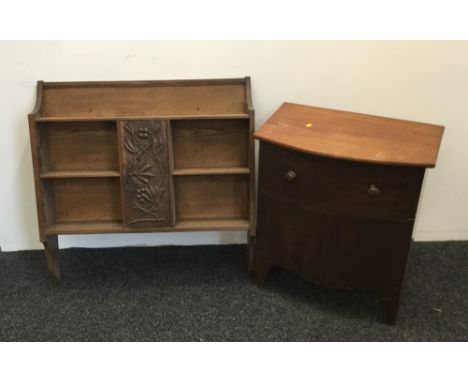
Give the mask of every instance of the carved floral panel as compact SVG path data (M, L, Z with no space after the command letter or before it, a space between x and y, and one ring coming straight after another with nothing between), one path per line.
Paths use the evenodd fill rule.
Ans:
M125 224L130 227L170 226L172 222L171 203L168 158L167 127L166 121L152 120L146 121L121 121L120 128L122 151L122 156L124 204L124 214Z

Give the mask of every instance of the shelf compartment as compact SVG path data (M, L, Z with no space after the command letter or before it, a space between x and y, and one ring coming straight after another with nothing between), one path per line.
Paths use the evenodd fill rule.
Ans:
M120 193L120 179L116 178L84 178L80 179L52 179L42 180L42 184L45 194L47 202L45 206L49 218L49 225L68 223L93 222L104 222L122 220Z
M208 175L180 176L174 177L174 182L176 217L176 222L182 222L187 220L214 219L248 219L249 213L249 175L230 175Z
M247 167L226 167L222 168L195 168L177 169L173 170L172 175L177 176L203 175L208 175L237 174L249 174L251 170Z
M171 121L171 127L174 157L174 166L176 170L198 168L248 167L249 129L248 120L240 119L209 119L205 120L181 120Z
M43 179L58 179L79 178L105 178L120 177L120 173L117 171L46 171L39 176Z
M108 121L96 121L92 122L66 122L40 123L38 127L40 147L39 153L42 165L41 171L44 173L51 172L64 171L68 172L75 171L117 171L119 167L117 135L116 123Z

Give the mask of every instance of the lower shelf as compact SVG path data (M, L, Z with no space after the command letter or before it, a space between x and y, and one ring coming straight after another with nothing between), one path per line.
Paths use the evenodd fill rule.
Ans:
M250 222L246 219L216 219L190 220L186 220L178 221L173 227L152 227L128 228L123 226L122 221L107 221L56 223L46 228L46 235L54 235L83 234L116 233L147 232L166 232L189 231L219 231L234 230L241 231L250 229Z
M78 222L56 223L46 228L46 234L50 235L63 234L82 234L99 233L103 233L122 232L123 228L122 221L115 220L117 221L105 221L83 222Z
M179 231L209 231L232 230L248 230L250 227L250 223L248 220L240 219L227 219L199 220L188 220L184 220L178 221L175 225L173 229Z
M100 171L48 171L44 172L39 176L43 179L80 178L99 178L120 177L119 171L109 170L104 170Z

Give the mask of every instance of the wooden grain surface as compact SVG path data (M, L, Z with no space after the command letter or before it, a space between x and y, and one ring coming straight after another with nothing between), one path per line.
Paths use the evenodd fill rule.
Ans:
M298 204L307 209L312 209L323 214L339 214L361 218L390 219L402 221L415 217L417 203L414 199L418 192L425 168L415 167L381 165L340 160L307 154L287 149L264 142L260 148L261 161L259 168L261 175L259 182L259 190L281 200L287 201ZM372 185L379 190L379 195L375 197L369 196L369 189ZM290 171L294 172L295 176L294 181L288 181L286 174Z
M442 126L341 111L288 103L284 103L255 134L255 138L300 151L324 156L365 162L414 166L423 167L434 167L435 165L444 129Z
M168 126L167 121L159 120L151 121L136 121L120 122L119 127L122 180L121 184L122 194L122 208L125 225L135 227L147 226L151 227L172 225L173 221L172 204L172 198L169 172L170 168L168 153L169 148L168 139Z
M248 161L249 134L248 125L248 120L237 119L231 119L227 120L182 120L171 122L173 140L174 156L174 169L205 168L210 167L214 168L229 167L248 167Z
M408 251L425 168L363 163L340 160L290 150L271 143L261 142L260 149L258 207L258 223L253 266L257 283L262 284L271 266L279 266L289 270L300 276L327 287L347 289L360 288L376 292L382 299L389 323L395 322ZM371 187L379 188L379 193L368 193ZM287 176L292 171L296 176Z
M50 171L42 172L40 176L43 179L67 178L95 178L116 177L120 177L119 171L97 171L89 170L79 171L73 170L71 171Z
M122 220L96 221L81 221L56 223L52 224L46 228L47 235L68 234L79 234L106 233L133 233L156 232L166 232L181 231L185 232L208 231L244 231L249 229L250 223L248 219L236 218L228 218L224 219L185 219L176 222L174 226L168 227L127 227L122 224Z
M151 232L225 230L243 230L255 235L254 222L255 201L254 188L255 172L253 143L254 121L250 78L233 79L90 82L38 82L36 104L29 118L34 167L38 214L41 240L45 242L48 235L112 232ZM180 199L177 204L178 217L175 221L176 202L171 198L172 226L126 227L124 218L125 204L121 200L125 193L121 186L126 184L125 162L121 137L117 133L117 126L137 120L150 122L160 119L174 128L167 131L168 170L171 195L179 194ZM171 140L174 131L176 143Z
M203 175L212 175L233 174L249 174L250 172L249 167L219 167L214 168L210 167L204 167L200 168L177 169L172 171L172 175L177 176Z
M121 220L122 216L120 201L120 183L118 178L90 178L88 179L56 179L47 181L46 187L51 187L55 213L55 222L60 223Z
M50 87L44 88L43 101L43 117L68 118L94 118L139 117L148 116L156 118L174 115L183 115L244 114L245 106L245 84L240 83L224 84L201 84L180 85L174 86L167 84L159 86L126 86L102 84L102 86Z
M115 171L119 168L117 138L117 130L115 122L79 122L41 123L38 129L41 141L41 147L42 171Z
M249 215L248 204L249 206L249 177L246 175L196 175L194 176L180 176L174 178L176 209L176 214L177 220L192 219L215 219L238 218L248 219Z

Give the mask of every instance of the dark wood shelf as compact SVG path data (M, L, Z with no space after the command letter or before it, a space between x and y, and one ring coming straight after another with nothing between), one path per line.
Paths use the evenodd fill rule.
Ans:
M111 170L105 170L101 171L47 171L40 174L41 179L55 179L84 178L103 178L116 177L120 177L119 171Z
M171 175L178 176L203 175L216 175L231 174L229 175L236 174L249 174L251 170L247 167L224 167L226 168L220 167L222 168L196 168L178 169L174 169Z

